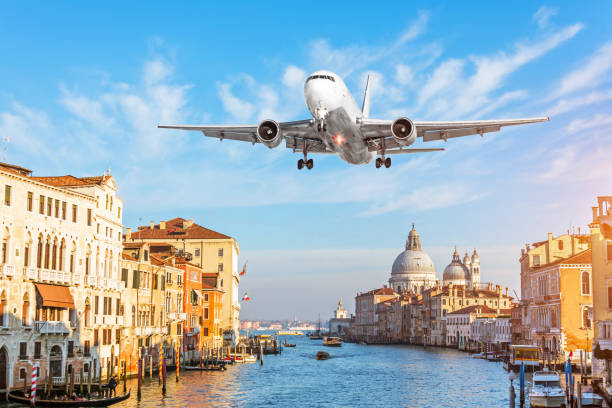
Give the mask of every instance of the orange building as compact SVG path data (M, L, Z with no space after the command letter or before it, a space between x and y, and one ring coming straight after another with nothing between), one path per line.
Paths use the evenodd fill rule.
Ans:
M201 336L202 345L208 348L215 348L223 345L223 330L222 325L223 291L219 287L219 283L218 274L214 273L204 273L202 277L203 311L203 320Z

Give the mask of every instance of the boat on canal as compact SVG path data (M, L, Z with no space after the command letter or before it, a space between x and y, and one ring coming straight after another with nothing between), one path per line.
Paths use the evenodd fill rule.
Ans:
M299 330L280 330L275 332L277 336L283 335L286 336L302 336L303 334L303 332Z
M582 407L603 407L603 398L595 393L591 385L582 385Z
M565 406L565 393L562 387L561 387L559 375L556 371L550 371L546 369L542 371L536 371L533 376L533 384L529 394L530 407L538 408L543 407L560 407Z
M107 407L123 401L130 398L131 389L125 394L113 397L103 398L93 398L89 399L83 398L61 400L63 399L45 399L35 398L35 407L54 407L58 408L81 407ZM31 406L31 402L29 396L24 395L24 390L14 390L8 393L8 401Z
M342 345L342 339L338 337L333 337L329 336L328 338L327 336L323 338L323 344L324 346L333 347L341 347Z
M505 367L508 371L512 370L517 372L520 368L521 364L523 364L526 372L531 372L540 369L541 365L541 356L540 347L533 345L511 345L509 357L504 364Z
M326 360L330 358L330 354L324 351L318 351L316 354L316 359L319 360Z

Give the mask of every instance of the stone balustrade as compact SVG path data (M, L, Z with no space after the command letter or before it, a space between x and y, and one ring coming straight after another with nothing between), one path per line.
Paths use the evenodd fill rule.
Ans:
M35 324L36 330L42 334L46 334L50 335L55 334L63 335L64 334L68 334L70 330L67 323L63 321L36 321Z

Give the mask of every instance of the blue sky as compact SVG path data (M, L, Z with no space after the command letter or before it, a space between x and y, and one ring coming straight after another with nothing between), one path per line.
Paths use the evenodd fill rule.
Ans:
M524 243L544 239L549 231L559 235L572 227L585 229L595 197L612 192L612 109L612 2L600 2L514 3L510 9L496 3L383 4L314 2L303 4L243 2L229 6L199 3L165 4L3 2L0 6L0 159L33 168L35 175L95 175L110 167L125 201L124 224L131 227L180 215L237 238L250 270L241 285L253 299L241 309L244 318L314 318L318 312L327 317L341 295L352 311L354 294L386 283L394 257L401 251L412 222L416 223L424 247L432 256L440 277L455 245L462 251L479 248L484 280L520 287L518 256ZM506 130L491 136L456 139L444 144L446 152L417 156L395 156L391 170L348 165L336 157L316 157L313 171L296 171L297 156L283 149L207 139L196 133L156 130L156 123L257 123L260 119L290 120L307 118L302 91L304 77L316 69L329 69L341 74L359 102L367 74L374 75L371 116L384 119L406 116L416 120L487 119L551 115L551 122Z

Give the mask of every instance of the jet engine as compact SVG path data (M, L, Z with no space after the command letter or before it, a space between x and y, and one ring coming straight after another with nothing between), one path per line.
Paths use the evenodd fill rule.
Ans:
M416 127L412 121L407 118L403 117L397 119L392 123L391 128L392 135L394 139L399 145L404 146L408 146L414 143L417 137Z
M258 125L257 130L257 140L269 148L275 148L281 143L282 139L280 128L279 124L272 120L264 120Z

